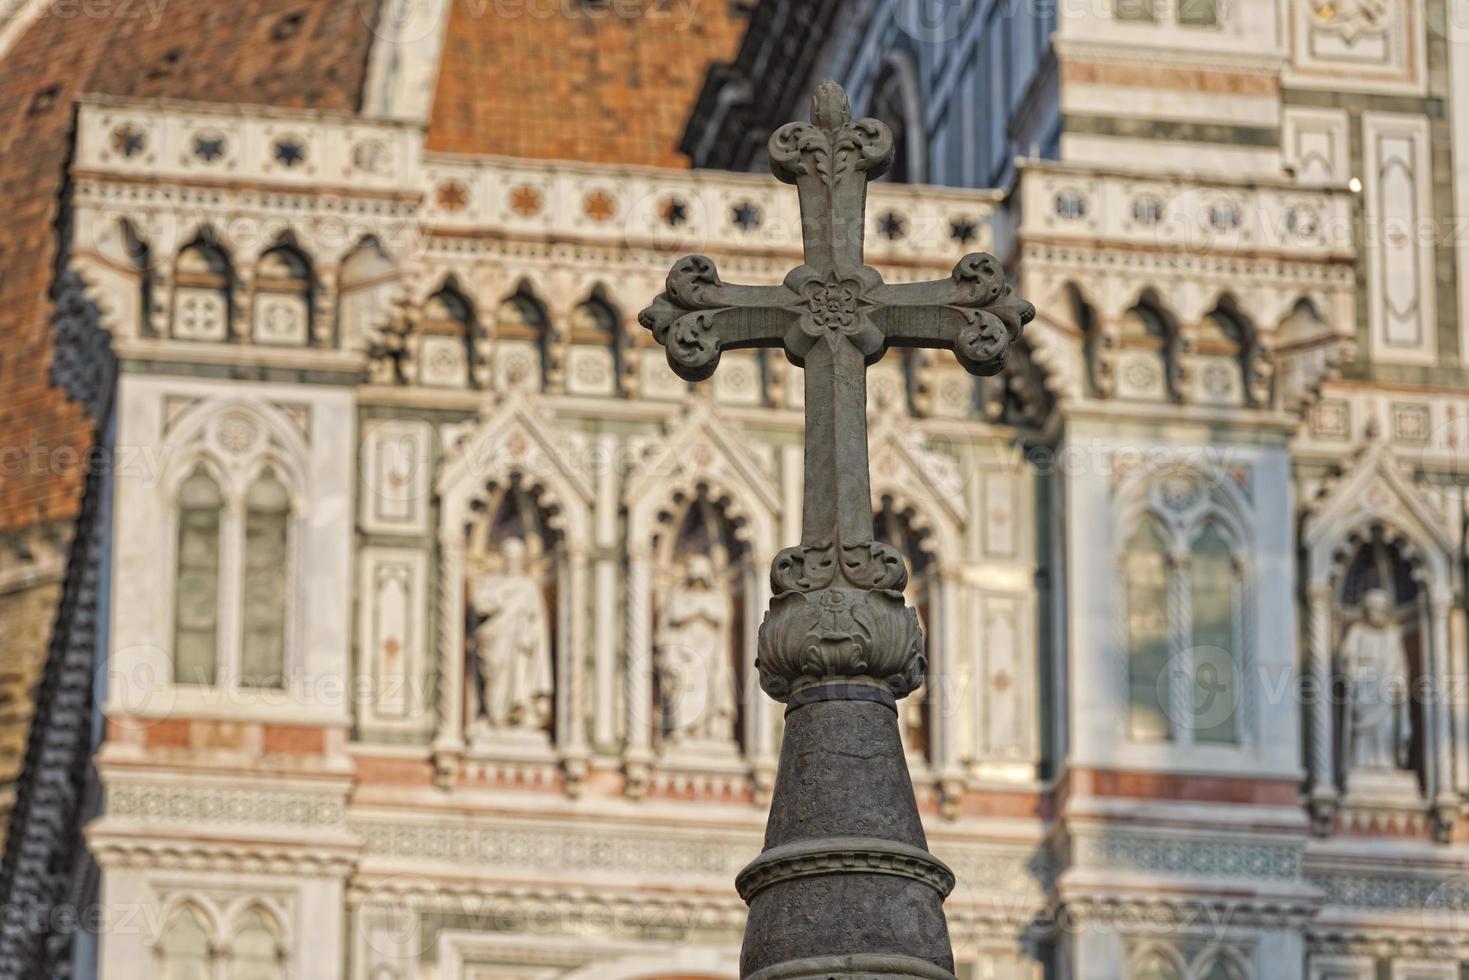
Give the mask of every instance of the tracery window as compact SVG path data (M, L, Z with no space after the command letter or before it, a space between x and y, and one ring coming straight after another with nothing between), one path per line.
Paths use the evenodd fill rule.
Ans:
M1153 949L1145 952L1134 959L1129 974L1129 980L1186 980L1184 970L1177 957L1159 949Z
M280 460L265 434L265 423L243 411L230 410L204 424L206 447L194 455L169 496L174 521L172 653L173 682L179 685L236 688L283 688L287 677L293 582L298 579L294 544L298 516L294 471Z
M220 533L223 501L219 486L201 465L183 482L178 497L174 641L174 678L176 683L212 685L216 682L216 643L219 620Z
M1247 729L1248 692L1243 685L1249 659L1246 620L1248 597L1237 521L1228 520L1214 496L1220 492L1195 477L1179 474L1164 478L1151 488L1147 504L1131 522L1120 555L1121 640L1125 648L1128 736L1137 740L1226 745L1239 744Z
M268 467L251 485L246 496L243 623L243 630L239 681L242 686L267 688L283 686L288 568L288 540L291 505L288 490Z
M238 921L231 940L227 980L285 980L285 956L278 930L272 918L259 908L251 908Z
M1215 522L1207 522L1193 545L1190 564L1192 595L1191 605L1193 665L1192 672L1193 739L1199 742L1233 743L1237 738L1237 713L1226 709L1240 702L1234 651L1238 650L1239 582L1232 550Z
M1167 739L1170 733L1169 717L1170 707L1164 695L1164 686L1159 680L1168 666L1171 649L1168 627L1169 559L1165 537L1155 521L1143 520L1129 541L1126 550L1124 577L1129 589L1127 612L1129 710L1129 733L1135 739Z
M164 929L156 951L160 964L160 980L212 980L212 958L211 939L204 915L192 906L184 905L174 911Z

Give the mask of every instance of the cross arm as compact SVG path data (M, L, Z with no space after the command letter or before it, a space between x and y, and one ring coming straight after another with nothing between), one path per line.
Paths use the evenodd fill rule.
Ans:
M907 284L884 284L875 291L872 319L884 335L888 346L942 348L952 349L960 363L974 375L994 375L1004 369L1011 344L1035 315L1034 306L1014 295L996 258L986 253L970 253L957 263L949 279Z
M639 316L639 322L653 333L655 340L664 347L671 369L686 381L702 381L713 375L722 350L781 346L784 335L798 314L791 309L792 293L786 286L760 286L725 284L720 279L713 261L698 254L682 258L670 269L665 290Z

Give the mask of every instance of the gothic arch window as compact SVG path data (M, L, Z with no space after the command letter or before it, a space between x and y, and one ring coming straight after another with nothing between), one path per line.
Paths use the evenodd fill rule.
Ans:
M187 904L178 907L171 913L155 948L155 954L159 962L158 974L161 980L212 980L214 969L214 949L207 916L195 906Z
M874 86L869 114L887 123L892 132L894 145L897 149L892 165L883 179L902 184L923 182L926 178L926 147L924 143L924 129L915 70L906 55L899 53L892 56L883 67Z
M347 347L360 345L382 328L390 314L391 293L397 280L395 266L376 238L367 237L343 259L338 277L338 300L337 323L338 342Z
M522 387L537 390L543 387L554 366L555 354L549 316L543 303L532 293L527 285L523 284L501 303L496 314L494 357L496 361L495 377L500 388Z
M286 951L276 919L258 906L252 906L236 919L229 943L226 976L227 980L286 980Z
M263 417L243 408L230 408L181 424L194 438L182 438L180 467L171 471L164 488L173 525L170 537L174 551L162 559L172 570L172 681L178 685L256 690L284 688L291 669L297 593L292 584L300 582L299 552L301 469L293 461L301 451L286 431L287 421Z
M253 320L253 339L256 343L286 346L307 346L312 340L312 314L313 280L310 262L303 252L288 244L281 244L263 254L257 264L254 277Z
M203 465L197 465L180 487L177 497L177 528L173 666L175 683L210 686L217 681L217 636L219 624L220 546L223 511L223 497L218 483Z
M291 505L290 493L271 467L267 466L251 483L245 497L245 544L243 582L243 627L239 679L240 686L256 688L278 688L284 686L285 654L290 553L289 544Z
M909 576L905 594L908 604L917 611L925 636L931 636L932 627L937 620L940 588L937 576L937 562L927 530L919 526L913 508L900 506L891 495L884 495L874 517L874 538L901 551L908 568ZM932 705L927 696L927 683L921 688L900 701L898 707L904 745L910 753L932 762Z
M467 388L471 386L477 347L477 329L472 303L452 280L424 303L417 340L417 353L419 382L428 386L452 388Z
M1187 980L1185 967L1178 954L1169 949L1158 947L1149 947L1135 954L1130 964L1128 974L1129 980Z
M1236 652L1240 647L1242 583L1232 545L1216 520L1204 522L1190 549L1189 574L1191 581L1192 675L1193 737L1195 742L1231 744L1238 740L1238 717L1234 707L1242 702Z
M571 313L565 384L567 393L585 395L620 395L623 364L621 326L622 318L600 286Z
M1168 741L1204 745L1238 745L1249 736L1251 698L1246 684L1250 660L1250 598L1245 571L1242 524L1227 493L1192 471L1177 471L1149 483L1144 505L1121 525L1127 530L1119 558L1118 592L1122 614L1119 639L1125 651L1128 737L1141 741Z
M228 257L222 249L201 237L180 251L175 267L171 335L179 339L201 341L224 342L231 338L233 271Z
M1170 734L1170 708L1161 679L1171 656L1168 607L1171 567L1166 534L1157 521L1146 517L1136 527L1125 548L1123 579L1127 585L1126 624L1128 685L1129 696L1128 725L1130 737L1137 739L1167 739Z

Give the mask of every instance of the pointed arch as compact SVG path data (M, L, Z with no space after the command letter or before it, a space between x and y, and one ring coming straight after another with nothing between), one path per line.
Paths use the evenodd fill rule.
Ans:
M1198 400L1205 403L1242 405L1248 407L1267 407L1270 402L1270 383L1273 373L1272 358L1262 342L1256 322L1240 305L1232 292L1222 292L1194 331L1193 354L1197 362L1198 380L1195 393Z
M536 292L528 279L522 278L497 307L494 328L495 381L497 389L523 388L542 391L559 362L556 337L547 305Z
M1253 971L1246 957L1237 950L1226 946L1221 946L1207 950L1199 956L1194 973L1195 980L1253 980Z
M1170 945L1159 943L1151 943L1140 946L1129 959L1128 980L1188 980L1187 966L1181 954Z
M1135 302L1122 312L1117 329L1117 362L1122 395L1137 398L1183 400L1185 396L1185 355L1188 351L1188 340L1180 329L1178 319L1153 286L1146 286L1139 293Z
M174 262L172 313L170 335L178 339L217 342L233 340L236 274L229 254L212 231L205 229L196 234L178 253Z
M1236 478L1213 464L1179 462L1159 468L1143 467L1123 477L1116 492L1114 519L1118 528L1116 640L1123 669L1128 735L1136 739L1236 745L1254 741L1253 632L1256 587L1248 558L1253 549L1249 502Z
M461 285L457 275L447 275L439 288L428 296L423 304L414 341L419 383L430 387L468 388L476 384L483 346L480 341L480 328L474 303L470 295Z
M336 322L336 342L345 349L364 350L381 332L392 314L392 299L399 286L399 270L395 261L376 236L368 235L361 239L342 257L338 275Z
M232 920L225 953L226 980L285 980L288 948L282 925L276 914L263 904L253 902L238 910Z
M613 303L608 289L600 283L593 286L582 301L573 308L569 317L564 385L567 393L581 395L625 395L626 343L623 312Z
M175 902L165 910L162 927L154 944L155 971L160 980L198 980L211 975L214 965L218 934L215 921L203 904L190 899Z
M252 339L255 343L288 346L309 346L314 340L314 297L317 287L312 259L295 242L293 237L287 236L262 253L256 262L251 282L253 289L251 308L253 320Z
M740 438L737 428L701 399L682 415L681 420L668 431L666 441L638 465L626 483L623 498L628 511L629 540L639 544L652 540L651 533L663 503L679 493L691 494L700 483L729 498L731 511L741 522L742 530L758 553L772 559L777 549L775 516L780 510L780 493L767 469L757 464L758 454Z
M218 480L200 460L179 486L175 498L176 527L174 581L173 650L173 679L176 684L213 686L217 679L217 643L219 626L221 541L224 519L224 495Z
M584 607L571 599L586 594L588 560L593 545L591 523L593 491L589 474L576 461L574 446L535 410L525 391L512 391L487 410L483 423L447 451L435 489L440 502L439 544L438 661L439 726L434 748L441 756L461 753L466 747L465 709L467 584L470 537L481 517L511 487L535 500L538 521L561 536L554 571L555 674L554 749L562 756L584 752L585 729L581 722L582 701L579 692L581 664L571 653L584 647L586 628Z
M295 424L274 406L237 400L206 401L186 412L167 435L168 462L159 486L166 501L165 555L159 556L174 573L165 615L173 642L173 682L237 688L282 688L301 654L297 628L302 619L298 586L305 571L303 528L311 495L307 446Z

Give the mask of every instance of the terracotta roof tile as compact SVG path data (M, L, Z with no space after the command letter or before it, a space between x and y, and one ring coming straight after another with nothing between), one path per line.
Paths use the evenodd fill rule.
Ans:
M76 98L82 93L355 110L360 102L376 0L251 0L245 3L210 0L171 0L155 23L144 4L118 5L115 17L82 16L69 4L46 10L0 61L0 327L0 533L51 519L68 519L76 514L82 474L78 465L58 465L57 449L83 450L89 445L91 426L78 407L48 383L51 343L49 290L54 277L58 217Z
M641 0L631 3L614 0L454 0L428 138L430 150L454 153L487 153L538 159L557 159L679 167L689 164L676 148L710 62L732 58L747 27L747 15L731 0Z

